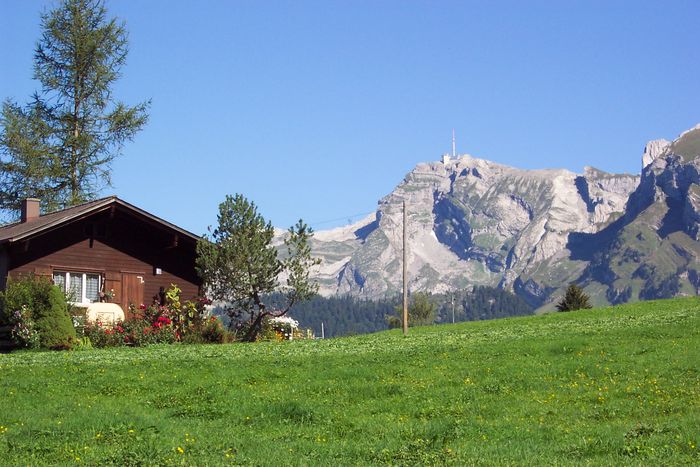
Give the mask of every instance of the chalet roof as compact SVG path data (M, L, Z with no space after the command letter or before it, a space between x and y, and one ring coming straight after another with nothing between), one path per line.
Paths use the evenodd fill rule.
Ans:
M75 221L83 219L93 214L118 207L146 220L159 225L196 241L200 237L141 209L114 196L110 196L71 207L63 210L42 215L38 218L27 222L19 222L0 227L0 244L23 240Z

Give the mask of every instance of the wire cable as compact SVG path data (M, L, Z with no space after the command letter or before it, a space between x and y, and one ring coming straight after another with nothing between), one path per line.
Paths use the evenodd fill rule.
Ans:
M354 214L326 220L315 222L310 222L309 225L313 227L324 224L345 220L351 220L357 217L362 216L366 216L376 212L376 208L375 210L359 213Z

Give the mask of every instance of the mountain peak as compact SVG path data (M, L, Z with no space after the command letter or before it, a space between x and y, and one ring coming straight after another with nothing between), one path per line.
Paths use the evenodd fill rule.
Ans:
M700 157L700 123L694 127L684 132L674 141L669 146L665 152L669 155L680 156L684 162L689 162Z
M444 292L479 285L496 286L512 291L535 307L546 306L571 282L582 283L597 305L676 294L680 283L685 291L700 287L700 125L683 133L673 142L662 139L651 141L644 148L642 176L610 173L587 165L580 174L563 169L524 170L465 154L453 158L445 155L442 160L417 164L394 190L379 201L376 214L351 225L320 233L312 240L313 253L323 261L315 274L324 295L349 294L373 298L399 293L402 280L403 201L407 207L407 262L410 291ZM676 277L676 267L680 267L688 277Z
M665 139L657 139L648 142L645 146L642 158L642 169L646 168L650 164L657 158L662 155L671 143L671 142Z
M595 233L606 225L616 213L622 212L629 193L637 186L639 177L611 174L589 167L581 175L565 169L520 169L464 154L456 158L444 157L442 161L419 163L392 192L380 200L376 214L354 225L318 233L311 246L323 261L318 274L322 294L348 293L368 297L391 295L399 291L401 282L402 202L406 202L408 213L408 262L410 289L435 292L456 289L471 285L499 286L517 291L534 305L540 306L549 296L552 281L569 280L582 266L566 259L569 234L573 232ZM541 265L550 261L565 263L564 270L555 272Z

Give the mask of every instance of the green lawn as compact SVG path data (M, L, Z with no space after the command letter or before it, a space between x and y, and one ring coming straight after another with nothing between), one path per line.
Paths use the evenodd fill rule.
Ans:
M700 464L700 299L690 298L568 313L412 329L407 339L395 331L335 340L253 344L177 346L53 353L21 352L0 357L0 465L86 464L117 465L163 464L208 465L365 465L369 464L540 465L657 465Z

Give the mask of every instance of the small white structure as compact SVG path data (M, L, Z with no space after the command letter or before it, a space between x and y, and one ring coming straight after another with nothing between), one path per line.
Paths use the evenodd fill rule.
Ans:
M124 312L118 304L114 303L105 303L95 302L97 303L92 303L87 307L86 320L90 322L99 322L103 324L113 324L118 321L122 321L126 318Z
M449 164L451 159L449 155L447 154L443 154L441 160L444 165L445 165Z

